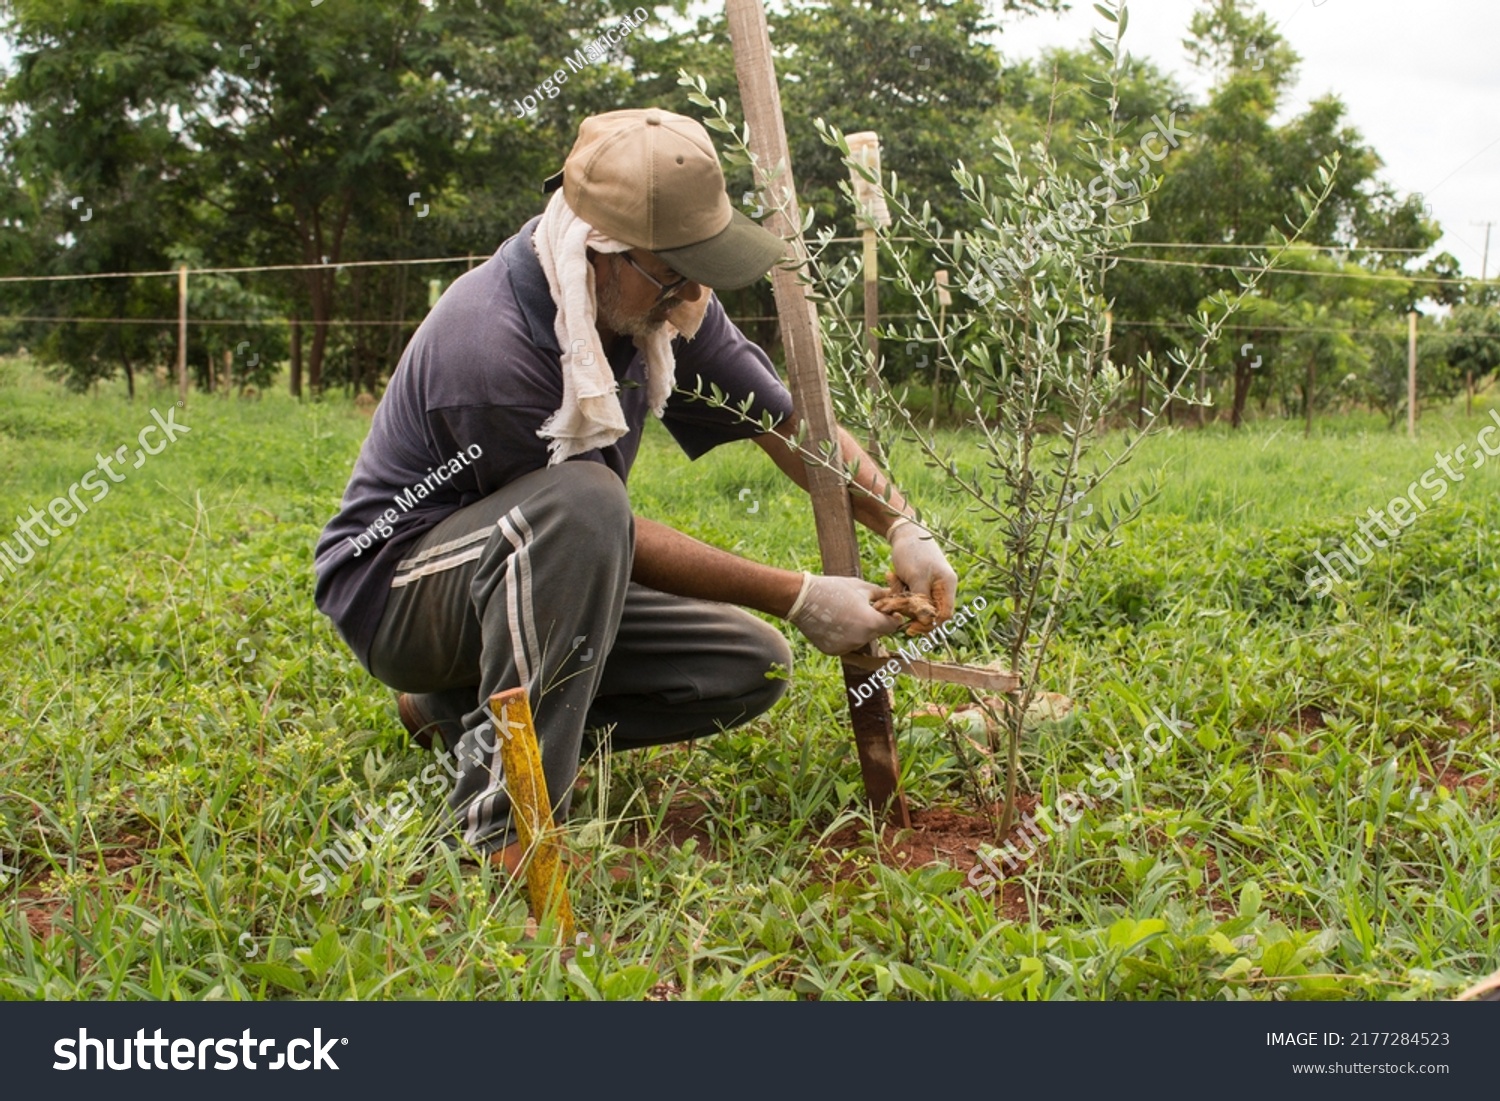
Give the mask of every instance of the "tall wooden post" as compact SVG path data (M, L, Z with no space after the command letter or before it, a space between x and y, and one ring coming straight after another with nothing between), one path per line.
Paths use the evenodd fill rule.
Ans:
M1416 432L1417 379L1416 375L1417 359L1417 311L1411 310L1408 315L1409 325L1408 400L1408 434L1410 439L1416 440Z
M940 269L935 272L936 291L939 309L938 331L940 335L946 332L946 312L952 301L949 289L949 271ZM935 428L938 406L942 396L941 363L940 349L935 349L932 376L932 402L929 423L929 431ZM952 412L950 402L948 412Z
M179 392L179 404L185 406L188 391L187 374L187 346L188 332L187 325L188 303L188 266L184 264L179 267L178 288L179 294L177 377Z
M863 241L863 273L867 384L872 394L877 393L879 386L879 342L877 332L879 320L878 267L878 230L889 225L891 220L880 186L866 179L858 169L851 165L850 172L857 211L857 223L861 229ZM846 135L853 162L880 178L880 154L878 134L872 130ZM869 452L876 462L885 464L876 424L871 424L868 445Z
M808 430L804 446L824 454L838 454L838 433L827 385L826 369L814 307L797 279L809 256L804 242L764 10L759 0L727 0L726 8L741 96L750 132L750 145L757 159L757 184L767 198L769 229L790 240L792 266L772 269L773 288L782 330L791 393L796 410ZM906 801L899 789L899 769L888 693L876 683L868 700L852 706L851 715L867 797L898 826L910 825ZM806 465L823 568L829 575L860 576L861 570L846 477L814 461ZM868 683L870 675L844 664L845 686Z

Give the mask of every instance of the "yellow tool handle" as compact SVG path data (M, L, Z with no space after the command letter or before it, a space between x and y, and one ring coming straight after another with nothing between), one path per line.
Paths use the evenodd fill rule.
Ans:
M516 688L491 696L490 707L501 752L505 782L520 840L527 857L525 871L529 896L538 921L555 916L566 944L573 944L575 924L566 884L566 868L561 857L532 716L525 689Z

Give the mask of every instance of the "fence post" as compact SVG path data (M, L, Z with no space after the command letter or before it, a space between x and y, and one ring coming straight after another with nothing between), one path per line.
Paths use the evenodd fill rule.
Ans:
M1408 312L1409 330L1408 385L1408 439L1416 440L1417 382L1417 313L1414 309Z
M177 377L179 392L179 403L185 407L187 395L187 313L188 291L188 266L184 264L179 267L178 278L179 301L178 320L178 340Z
M289 382L291 395L300 400L302 396L302 352L300 322L300 317L294 316L290 320L290 378Z

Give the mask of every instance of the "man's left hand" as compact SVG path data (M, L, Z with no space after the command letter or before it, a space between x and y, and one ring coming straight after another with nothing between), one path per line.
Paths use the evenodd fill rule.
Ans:
M893 570L898 578L912 592L929 597L935 606L938 622L945 621L953 615L957 576L932 535L914 521L899 521L889 534Z

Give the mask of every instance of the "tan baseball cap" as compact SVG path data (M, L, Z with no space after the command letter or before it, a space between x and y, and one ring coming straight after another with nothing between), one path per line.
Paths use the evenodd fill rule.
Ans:
M548 180L543 189L550 192L560 186L573 213L603 234L656 255L682 276L714 289L738 289L761 278L785 253L785 243L734 208L726 194L723 173L706 129L695 119L653 108L614 111L586 118L562 171Z

